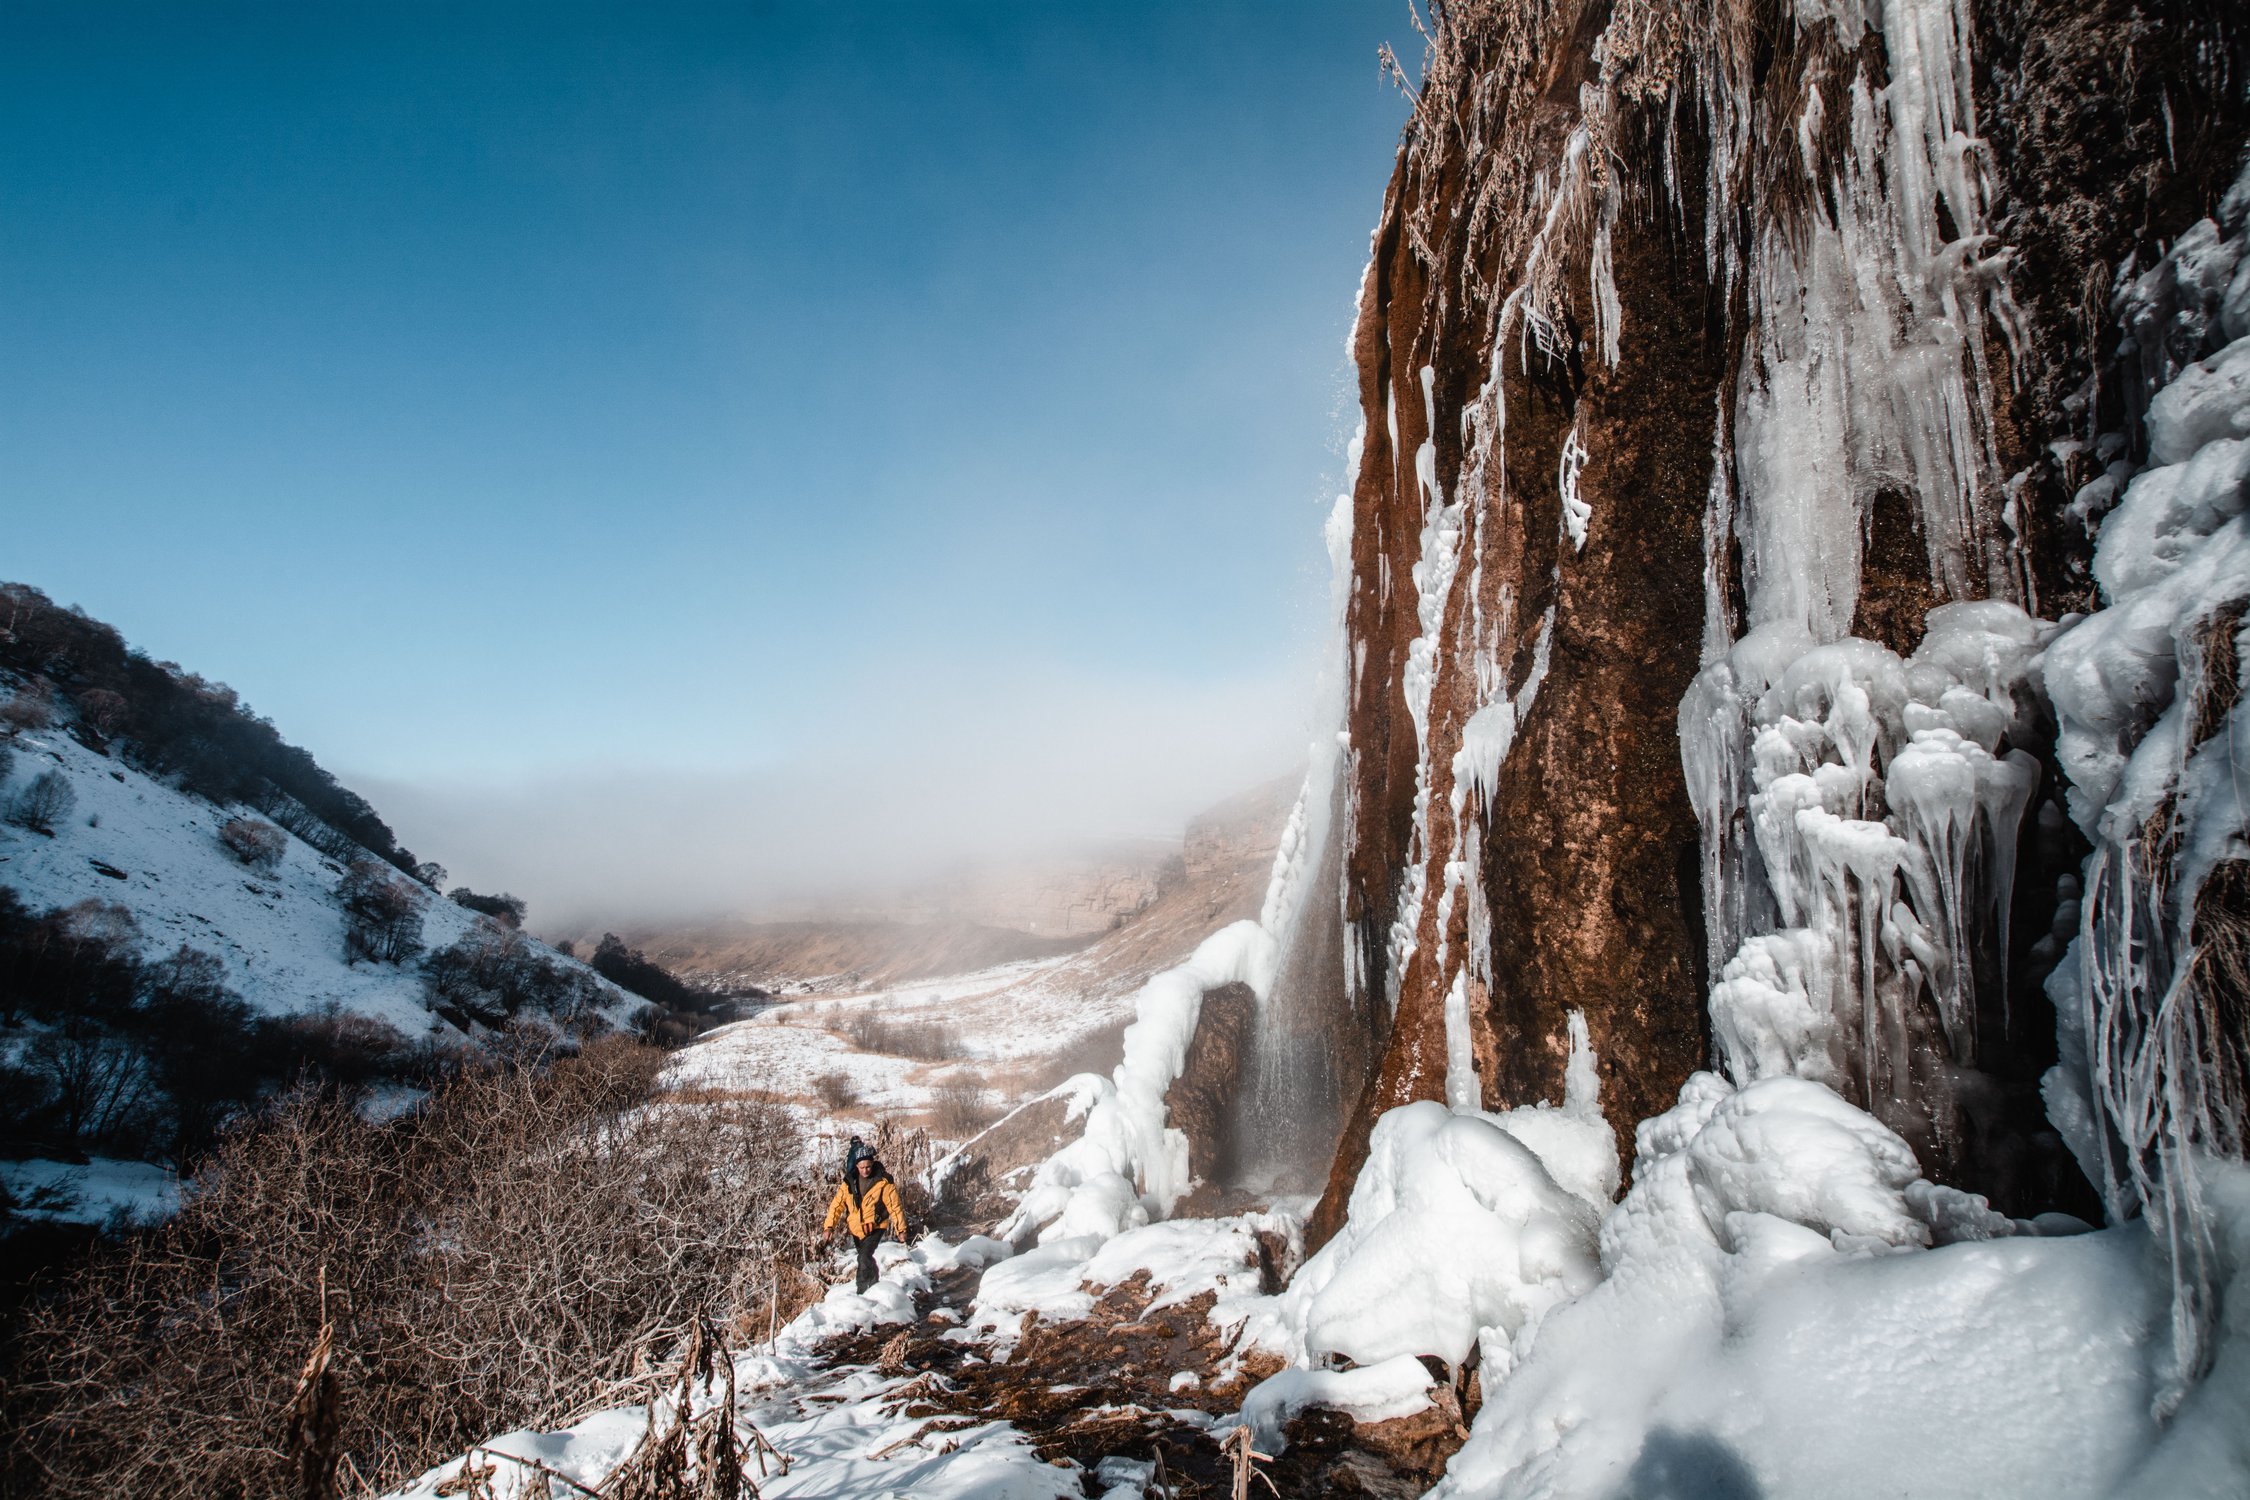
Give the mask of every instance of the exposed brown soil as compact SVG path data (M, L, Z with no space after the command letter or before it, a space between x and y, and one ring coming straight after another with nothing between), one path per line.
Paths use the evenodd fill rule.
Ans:
M1106 1290L1086 1318L1048 1323L1029 1313L1005 1362L986 1361L980 1351L944 1335L974 1295L977 1273L958 1271L937 1276L916 1324L878 1327L832 1339L820 1351L828 1365L868 1365L912 1377L890 1397L901 1416L922 1419L929 1439L997 1418L1010 1422L1050 1463L1080 1465L1086 1495L1100 1494L1091 1472L1104 1457L1161 1462L1178 1500L1217 1500L1232 1494L1232 1461L1198 1423L1175 1414L1233 1415L1251 1386L1280 1368L1280 1360L1257 1350L1242 1352L1208 1323L1209 1293L1153 1312L1145 1274ZM1375 1428L1357 1426L1339 1412L1309 1411L1290 1425L1291 1447L1263 1468L1283 1497L1338 1495L1411 1496L1425 1490L1459 1442L1460 1407L1442 1402L1431 1414ZM1196 1384L1174 1391L1171 1380L1182 1370L1197 1376Z

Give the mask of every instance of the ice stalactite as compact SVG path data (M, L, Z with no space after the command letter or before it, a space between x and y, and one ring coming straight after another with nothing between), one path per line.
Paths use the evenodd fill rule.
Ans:
M1731 802L1748 832L1742 865L1754 873L1767 917L1723 964L1709 1003L1724 1065L1739 1084L1788 1073L1841 1085L1902 1134L1942 1149L1946 1118L1921 1096L1922 1051L1935 1043L1954 1064L1974 1064L1979 1046L1972 963L1976 951L2003 952L2016 834L2040 776L2033 756L2000 747L2010 735L2028 739L2035 702L2028 682L2042 628L2012 604L1980 600L1933 609L1923 644L1905 660L1873 642L1850 638L1801 650L1805 637L1753 636L1702 675L1681 714L1690 788L1708 829ZM1938 1021L1939 1037L1921 1035L1924 1000Z
M1799 86L1777 104L1720 99L1706 82L1704 115L1715 139L1708 251L1715 281L1744 288L1744 320L1732 391L1721 391L1706 523L1706 666L1680 706L1683 769L1703 833L1705 926L1716 981L1710 1003L1722 1060L1739 1084L1784 1071L1832 1082L1925 1150L1952 1156L1948 1073L1975 1064L1980 1044L1977 970L2004 972L2017 831L2039 783L2037 691L2029 676L2046 629L2022 609L2024 570L2002 514L1988 326L2013 345L2019 322L1985 218L1988 193L1970 93L1969 16L1954 0L1888 0L1888 4L1797 5ZM1939 606L1910 657L1856 636L1868 518L1880 503L1911 507ZM1739 629L1727 594L1729 541L1740 561ZM1880 68L1852 41L1865 29L1882 39ZM1724 82L1733 59L1715 51L1703 76ZM1738 168L1779 151L1787 166L1751 174Z
M1806 708L1793 700L1819 684L1780 685L1794 662L1851 638L1858 612L1865 524L1878 503L1910 507L1939 599L2023 601L2023 571L2003 515L1987 328L2013 347L2019 323L1987 222L1989 193L1970 89L1969 16L1959 0L1807 0L1777 17L1727 2L1681 12L1628 1L1610 13L1567 123L1522 123L1485 103L1555 64L1525 50L1537 21L1501 6L1447 13L1404 166L1417 205L1439 200L1446 172L1461 172L1470 252L1454 263L1438 252L1448 227L1406 208L1402 227L1425 266L1465 280L1431 294L1484 302L1488 377L1459 411L1459 475L1448 490L1429 439L1410 458L1423 524L1413 567L1418 628L1400 675L1417 742L1415 797L1387 944L1386 1001L1407 985L1444 997L1449 1074L1469 1051L1462 1032L1493 976L1479 885L1500 770L1535 692L1555 614L1547 608L1527 682L1505 680L1529 643L1515 594L1481 587L1486 554L1519 509L1510 493L1509 381L1582 357L1616 369L1634 339L1618 284L1617 244L1634 111L1654 109L1666 204L1683 214L1696 195L1682 175L1700 152L1707 274L1728 311L1731 376L1717 393L1706 526L1705 672L1682 707L1683 758L1705 837L1705 922L1711 972L1723 972L1747 940L1786 929L1815 932L1832 945L1820 1007L1833 1018L1825 1064L1871 1092L1902 1092L1912 1009L1928 1000L1958 1061L1976 1052L1971 946L2003 937L2007 854L2031 789L2031 771L1989 727L2022 723L2016 683L1923 661L1912 693L1898 657L1829 656L1832 696ZM1591 537L1588 433L1569 423L1554 468L1564 549L1549 584L1557 589ZM1439 733L1430 694L1449 657L1472 666L1473 697ZM1753 35L1776 20L1788 29L1786 86L1757 84ZM1428 433L1441 429L1433 347L1414 354ZM2020 677L2035 629L2022 612L1999 630ZM1464 48L1475 45L1503 89L1468 92ZM1486 286L1478 235L1499 247L1503 278ZM1864 666L1891 686L1880 711L1865 703ZM1904 755L1900 797L1886 798L1885 773Z
M2250 168L2210 218L2188 230L2161 263L2118 288L2119 362L2129 376L2127 412L2141 421L2149 463L2136 474L2120 462L2097 483L2124 488L2100 528L2093 570L2106 607L2071 626L2047 649L2043 676L2059 717L2059 755L2071 780L2070 813L2096 847L2087 861L2078 939L2048 983L2063 1025L2063 1059L2045 1083L2050 1110L2117 1218L2144 1212L2173 1265L2172 1358L2159 1404L2169 1410L2209 1365L2218 1310L2221 1221L2210 1205L2210 1159L2243 1157L2250 1137L2250 737L2242 702L2243 622L2250 609L2250 265Z

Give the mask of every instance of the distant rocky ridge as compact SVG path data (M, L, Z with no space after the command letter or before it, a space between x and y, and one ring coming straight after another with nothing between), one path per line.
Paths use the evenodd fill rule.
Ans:
M699 922L640 924L619 930L627 942L692 983L717 991L850 992L1085 951L1092 983L1113 972L1121 982L1183 954L1213 926L1254 913L1299 779L1294 773L1229 798L1191 820L1181 840L1119 839L1071 855L967 870L923 886L810 908L787 908Z

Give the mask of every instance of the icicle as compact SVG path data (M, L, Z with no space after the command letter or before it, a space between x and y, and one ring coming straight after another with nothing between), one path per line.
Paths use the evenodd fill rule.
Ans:
M1578 426L1573 426L1564 441L1559 460L1557 481L1561 502L1561 522L1564 533L1572 543L1574 551L1584 551L1593 508L1580 497L1579 477L1589 455L1580 438Z

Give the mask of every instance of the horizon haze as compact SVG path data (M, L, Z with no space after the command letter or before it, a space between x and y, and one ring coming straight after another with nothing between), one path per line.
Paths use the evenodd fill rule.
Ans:
M1156 833L1303 758L1329 588L1319 526L1342 480L1352 302L1406 102L1379 72L1375 49L1410 23L1387 6L1234 4L1079 10L999 1L975 6L484 6L445 13L449 45L429 47L424 7L14 6L0 27L0 504L12 521L0 571L117 625L134 645L234 687L463 882L528 896L537 918L717 909L1130 831Z

